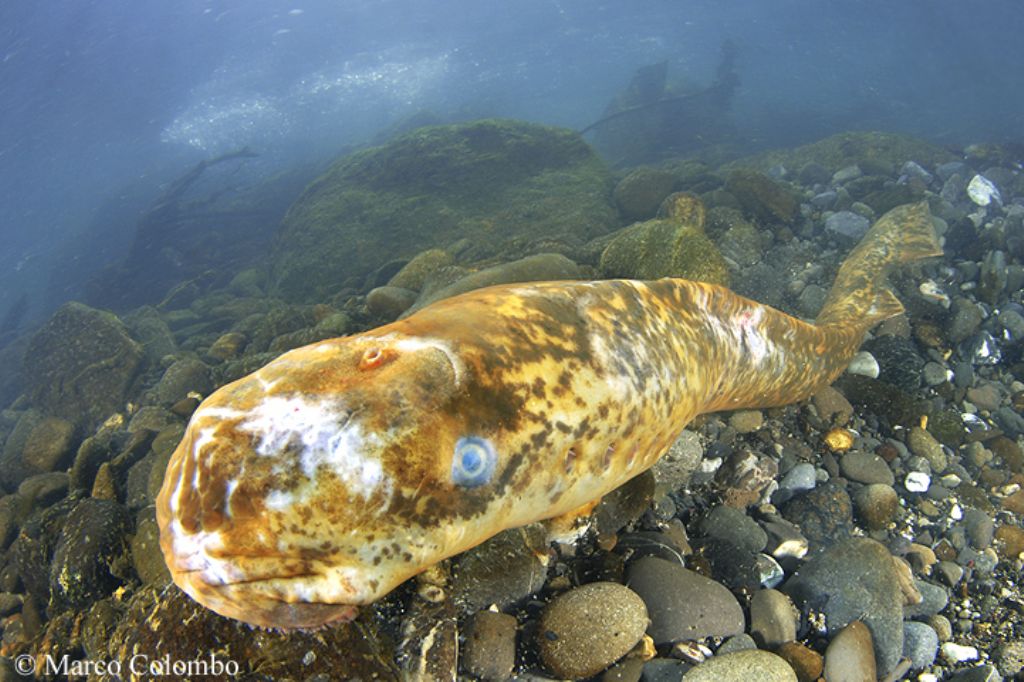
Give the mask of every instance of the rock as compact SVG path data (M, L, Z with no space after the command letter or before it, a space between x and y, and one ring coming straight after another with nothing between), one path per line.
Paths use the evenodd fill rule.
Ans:
M107 596L126 579L130 572L126 561L127 547L126 536L130 528L130 520L125 509L115 502L87 498L78 502L68 515L55 549L50 574L50 589L56 600L74 608L81 608Z
M972 547L979 550L983 550L990 546L994 533L994 520L989 514L977 509L970 508L965 511L963 521L967 537Z
M1001 674L1006 677L1012 677L1019 674L1024 668L1024 640L1018 639L1006 642L999 645L995 652L995 657L998 669Z
M532 256L482 270L466 276L447 286L434 290L425 290L410 309L406 310L407 315L435 301L450 297L480 288L494 285L520 282L579 279L583 274L574 262L559 254L547 253Z
M870 221L866 218L850 211L839 211L829 216L825 221L825 231L832 235L841 237L845 244L855 244L866 234L870 226Z
M720 645L716 651L716 655L723 655L740 651L753 650L758 648L756 643L750 635L744 633L732 637L726 640Z
M389 286L420 292L423 288L428 278L439 269L452 265L455 261L450 254L443 250L435 248L420 252L415 256L388 281Z
M651 470L657 483L668 490L676 490L687 485L691 477L700 465L704 455L704 449L701 443L699 435L690 430L684 430L669 449L654 465Z
M966 399L982 410L996 411L1000 406L1002 401L1002 397L998 389L991 383L987 382L977 387L968 388Z
M766 225L777 223L790 224L798 213L799 204L795 196L789 189L760 172L752 170L741 169L731 172L725 187L739 202L745 211L761 223Z
M1003 682L1003 678L999 674L996 668L991 665L982 665L972 668L961 670L953 674L948 678L948 682Z
M773 501L777 504L782 504L796 495L814 488L817 484L817 473L815 468L811 463L802 462L797 464L786 473L780 482L778 490L773 495Z
M731 226L726 231L716 242L724 255L741 267L749 267L761 261L763 251L761 235L755 227L746 221L742 221Z
M867 625L855 619L841 629L833 638L829 644L825 654L824 667L824 677L831 682L874 682L878 679L872 636Z
M938 473L944 472L948 465L948 460L941 444L926 430L918 426L913 426L907 436L907 446L913 454L927 460L933 472Z
M702 209L695 214L701 218L696 222L683 222L675 218L656 219L632 225L619 232L611 241L601 255L600 269L603 276L611 278L621 277L646 280L664 277L678 277L720 284L728 284L728 268L717 247L705 234Z
M506 258L523 257L523 245L547 239L579 243L613 230L619 219L610 200L611 178L601 159L576 132L522 122L491 119L460 124L422 127L395 138L386 144L343 156L307 188L286 214L272 257L271 293L291 301L325 300L343 285L358 286L373 269L390 260L409 258L427 248L461 242L460 257L475 262L500 255Z
M459 556L454 571L456 578L453 585L454 600L465 612L473 612L485 609L493 604L502 609L541 589L547 576L547 570L540 560L547 548L547 532L539 523L524 527L504 531Z
M731 414L729 418L729 425L733 427L739 433L743 434L755 432L763 426L763 414L758 410L739 410Z
M846 371L850 374L872 378L873 379L878 378L880 372L880 368L878 363L874 356L869 352L865 351L859 351L850 362Z
M746 552L753 553L761 552L767 544L767 535L756 522L740 510L722 505L713 508L709 514L701 521L699 527L701 532L710 537L728 542Z
M750 633L761 648L775 650L781 645L795 640L798 616L797 611L788 596L774 589L756 591L751 599L750 610Z
M925 364L922 370L922 377L926 385L930 387L934 387L946 383L949 379L948 370L942 365L933 361Z
M921 381L921 371L925 363L924 359L918 354L914 345L911 340L891 335L882 335L870 341L865 344L865 349L872 353L879 365L879 373L878 378L909 393L916 391Z
M990 205L993 201L998 205L1002 205L1002 198L999 190L993 182L984 176L977 174L972 177L967 187L967 195L976 205L984 207Z
M940 649L943 659L952 664L979 659L979 653L976 647L968 645L963 645L953 642L946 642L941 645Z
M21 454L22 461L28 470L34 473L50 472L65 469L69 466L74 454L74 425L69 421L54 417L46 417L36 424L28 436Z
M896 515L900 508L899 497L895 490L889 484L875 483L860 488L854 495L854 501L859 516L863 518L869 530L882 530L895 520Z
M466 634L464 654L462 661L467 673L484 680L506 680L511 676L515 663L517 622L515 617L507 614L489 611L480 611L473 617L471 626Z
M27 506L19 496L11 494L0 497L0 549L6 550L12 541L24 516L28 510Z
M684 682L748 682L753 679L762 682L797 682L796 674L786 661L780 657L767 651L752 650L737 652L711 658L698 665L683 676Z
M806 563L795 576L784 585L784 590L799 605L824 612L829 633L834 636L839 630L855 620L863 620L872 634L879 673L884 676L894 668L902 652L902 629L904 597L900 584L900 576L887 549L878 542L865 538L849 538L835 545Z
M939 645L939 639L934 629L924 622L908 621L903 623L904 631L904 641L903 656L910 659L912 669L922 669L930 666L934 663Z
M830 481L784 503L781 508L784 518L797 524L810 545L819 550L840 541L850 534L853 528L853 513L851 500L847 492L832 481Z
M214 388L210 370L206 364L194 357L186 357L176 361L167 368L160 380L151 392L151 398L155 404L163 406L170 406L183 399L192 391L202 396L208 395Z
M394 680L400 677L394 662L395 648L390 636L381 634L370 608L353 623L338 624L316 631L272 631L251 627L241 622L219 616L191 599L180 590L147 585L133 593L111 634L105 638L105 653L110 663L125 671L130 670L131 661L210 661L211 652L216 652L216 661L235 662L237 673L207 676L211 679L249 679L325 681L330 680Z
M541 655L546 667L560 677L575 679L589 677L606 668L623 656L642 638L648 621L644 602L636 593L618 583L598 582L583 585L559 596L546 607L540 621L538 638Z
M654 217L664 199L673 191L677 182L676 176L671 172L655 168L641 167L632 171L616 184L613 194L614 199L624 220L630 222L645 220Z
M812 396L812 400L819 417L826 422L836 426L842 426L848 423L853 414L853 407L843 394L831 386L825 386Z
M954 300L952 309L953 315L948 324L946 331L946 338L954 344L959 344L973 335L982 323L984 315L980 307L975 303L966 298L958 297Z
M840 168L833 173L831 180L832 184L837 185L843 184L859 178L863 175L863 173L858 165L854 164Z
M793 669L799 682L816 682L821 678L824 667L824 663L822 655L799 642L787 642L780 646L775 653L786 661Z
M25 354L23 368L27 393L32 403L47 413L77 424L91 426L123 408L128 388L139 368L143 357L142 347L130 338L125 327L115 315L72 302L62 306L34 335Z
M876 454L859 451L850 451L843 456L840 461L840 468L843 475L852 480L866 484L882 484L890 486L894 483L894 476L886 461Z
M730 591L720 584L673 563L654 557L644 557L633 563L627 571L629 586L644 599L651 621L648 632L658 645L713 636L728 637L744 632L745 620L742 609Z
M151 511L138 521L135 534L131 537L130 548L133 565L136 573L144 585L166 585L170 583L171 577L159 545L159 528Z
M403 313L415 303L417 298L417 292L412 290L388 285L375 288L368 292L366 299L366 304L368 312L376 317L388 320L393 320Z
M641 680L644 682L681 682L684 676L693 666L681 660L664 658L655 658L646 662L643 666Z
M62 472L50 472L32 476L26 479L19 485L17 494L25 503L36 508L46 508L66 496L69 486L69 474Z
M159 312L151 306L142 306L124 317L124 322L130 331L130 335L142 347L146 363L156 365L166 356L174 354L178 350L173 334Z
M206 357L214 362L223 362L238 357L245 348L248 343L248 338L244 333L234 331L223 334L216 339L206 352Z

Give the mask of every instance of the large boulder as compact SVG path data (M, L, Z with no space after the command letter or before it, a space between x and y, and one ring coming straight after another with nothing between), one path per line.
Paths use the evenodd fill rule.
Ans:
M129 336L125 327L115 315L73 301L62 306L34 335L24 355L23 372L26 391L32 404L45 413L65 419L77 425L88 426L104 419L123 408L128 389L137 373L143 358L143 348Z
M358 152L339 160L307 189L288 212L273 255L272 292L291 301L320 301L344 286L361 286L369 273L386 261L411 257L427 248L445 248L463 260L478 261L500 255L505 259L550 250L550 241L579 244L616 228L616 212L611 200L611 178L603 163L576 132L514 121L482 120L465 124L419 128L384 145Z

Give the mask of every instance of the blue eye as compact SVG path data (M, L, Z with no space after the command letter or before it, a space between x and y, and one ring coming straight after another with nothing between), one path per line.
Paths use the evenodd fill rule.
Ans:
M489 482L493 474L497 457L493 446L489 440L473 436L461 438L456 442L452 464L452 479L455 484L469 488L481 486Z

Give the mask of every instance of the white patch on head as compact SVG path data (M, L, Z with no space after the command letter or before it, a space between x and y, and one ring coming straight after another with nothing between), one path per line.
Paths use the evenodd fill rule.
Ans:
M365 433L360 422L352 418L339 401L323 400L314 402L297 395L289 397L268 396L250 412L238 428L258 436L255 452L260 456L273 457L290 446L299 448L299 464L303 474L312 481L321 466L328 468L342 480L350 492L367 498L387 481L380 460L368 453L382 442L376 434Z
M439 339L427 337L400 336L396 334L389 334L376 338L381 341L390 343L394 349L405 352L414 352L429 349L437 350L445 354L453 368L456 386L460 385L464 374L464 369L461 359L448 343Z
M294 493L282 490L273 490L265 497L265 504L267 508L277 511L283 511L291 507L296 501L296 497Z
M171 521L169 528L172 536L172 549L175 559L175 569L182 571L197 571L202 573L203 582L212 585L224 585L246 579L245 574L229 559L214 558L225 549L220 532L204 532L188 533L181 526L180 522L176 519Z

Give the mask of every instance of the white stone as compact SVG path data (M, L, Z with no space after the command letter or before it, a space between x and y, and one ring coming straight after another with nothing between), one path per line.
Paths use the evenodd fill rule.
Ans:
M978 659L979 655L978 651L974 646L961 645L951 642L944 642L941 647L941 652L944 659L951 663L954 663Z
M906 489L910 492L921 493L925 492L929 489L931 480L927 473L914 471L907 474L904 484Z
M972 201L979 206L988 206L994 200L1000 205L1002 205L1002 200L998 188L989 180L980 174L976 174L971 180L967 188L967 194Z
M878 363L874 356L869 352L865 351L861 351L856 354L848 365L847 373L875 378L879 377L880 369Z

